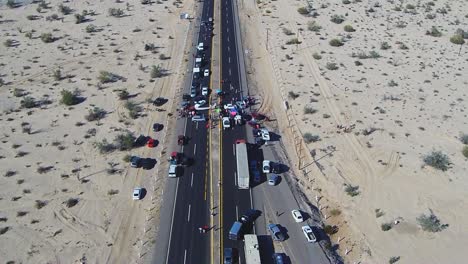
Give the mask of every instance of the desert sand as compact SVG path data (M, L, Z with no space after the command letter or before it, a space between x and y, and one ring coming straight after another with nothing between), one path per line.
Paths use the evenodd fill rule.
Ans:
M462 154L463 144L459 138L468 131L466 111L468 76L467 47L454 44L449 40L459 28L468 32L467 18L468 10L463 1L312 1L281 1L240 1L242 33L246 51L250 87L254 94L258 91L261 101L261 111L275 117L279 128L276 132L281 135L294 166L297 181L310 200L319 207L327 225L337 226L338 230L330 239L346 263L465 263L464 250L468 241L468 233L466 229L468 202L467 158ZM423 159L433 151L439 151L448 158L448 167L442 170L426 165ZM416 219L424 213L427 217L431 212L440 221L437 232L424 231ZM338 39L342 46L330 46L331 39ZM337 15L336 22L343 18L341 23L331 22L333 15ZM302 15L297 10L306 7L306 14ZM383 231L382 224L391 230ZM290 106L285 111L284 102Z
M157 122L167 126L172 120L173 97L182 79L185 63L184 52L189 34L189 21L179 19L180 12L194 12L194 1L157 1L144 5L140 0L124 1L52 1L44 5L39 3L19 5L15 8L9 8L3 4L0 9L1 40L0 53L1 68L0 107L1 136L0 155L0 260L10 263L135 263L142 254L142 245L154 243L154 230L147 228L157 226L162 188L165 178L162 170L167 167L164 156L166 139L175 137L165 128L158 133L152 132L152 124ZM161 144L155 148L142 147L121 151L117 149L102 154L96 144L104 141L114 144L114 138L127 131L136 136L142 134L154 137ZM128 154L156 159L156 168L148 171L129 167ZM131 195L134 187L144 187L147 191L145 199L133 202ZM155 108L150 102L160 95L170 100L165 105ZM62 103L62 91L69 91L75 96L69 105ZM94 110L94 118L87 116ZM108 12L114 7L113 16ZM60 11L59 4L65 6Z

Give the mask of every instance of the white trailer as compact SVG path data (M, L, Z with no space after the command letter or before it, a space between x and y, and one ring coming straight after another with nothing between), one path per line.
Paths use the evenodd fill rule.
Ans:
M236 150L237 172L237 180L238 184L237 184L239 189L249 189L249 179L250 177L248 167L247 146L245 140L237 140L236 143Z
M261 264L260 255L260 251L257 236L252 234L245 234L244 237L245 250L244 248L245 256L245 258L246 264Z

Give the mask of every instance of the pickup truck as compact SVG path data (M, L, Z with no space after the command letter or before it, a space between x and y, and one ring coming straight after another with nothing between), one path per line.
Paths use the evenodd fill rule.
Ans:
M316 242L317 240L312 229L309 225L305 225L307 226L302 226L302 229L305 236L308 242Z

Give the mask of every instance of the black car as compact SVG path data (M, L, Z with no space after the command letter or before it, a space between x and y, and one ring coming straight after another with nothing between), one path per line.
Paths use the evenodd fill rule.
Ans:
M131 167L135 168L139 168L140 167L142 162L142 158L141 158L137 156L133 156L131 157L130 158L130 163Z
M240 221L243 223L247 223L255 221L256 218L260 215L260 211L253 209L249 209L248 211L243 214L240 218Z
M166 99L161 97L159 97L155 99L153 103L155 106L162 106L165 102L166 104Z
M161 131L163 127L163 125L158 123L154 123L153 126L153 131L156 132Z

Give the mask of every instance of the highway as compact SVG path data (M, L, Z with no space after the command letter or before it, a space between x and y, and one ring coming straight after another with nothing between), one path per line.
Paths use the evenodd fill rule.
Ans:
M152 258L152 263L164 263L169 264L176 263L187 264L210 263L211 253L211 243L209 233L199 233L199 227L210 225L209 185L210 181L209 169L208 135L206 127L207 122L192 122L191 118L185 118L178 120L176 131L190 139L185 146L178 146L168 152L176 151L184 153L185 156L193 159L193 165L184 167L178 178L169 178L164 189L164 197L161 212L159 232L157 236L157 241ZM210 66L211 58L211 28L202 22L207 22L209 18L213 16L214 7L213 0L202 1L201 17L191 22L199 25L199 31L195 43L204 42L204 51L198 51L194 46L193 51L194 57L204 57L202 70ZM203 72L198 79L193 79L192 74L185 83L184 92L189 93L191 86L195 86L197 90L197 95L201 95L201 86L210 86L210 77L203 77ZM201 114L207 116L207 111L202 111ZM171 153L166 153L168 159Z

